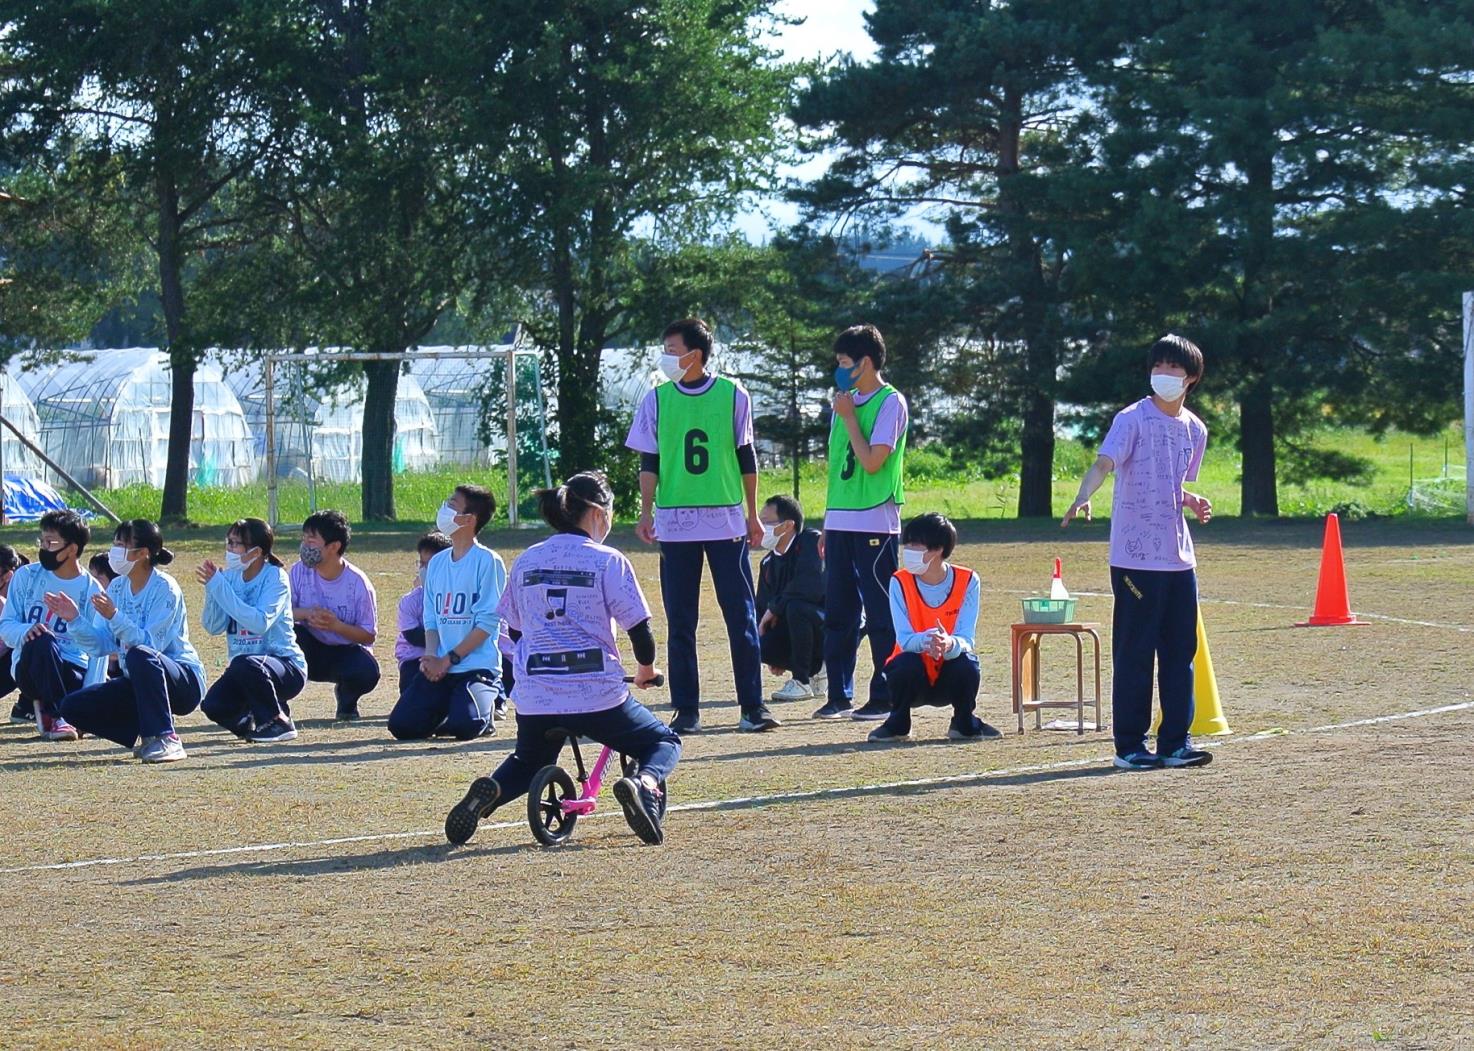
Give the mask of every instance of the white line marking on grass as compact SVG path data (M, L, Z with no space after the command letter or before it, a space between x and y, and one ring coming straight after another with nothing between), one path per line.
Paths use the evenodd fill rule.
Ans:
M672 812L709 811L809 799L880 792L903 788L972 783L1030 774L1098 765L1110 761L1109 754L993 770L854 786L843 786L676 804L668 808ZM443 829L423 831L370 834L306 841L292 841L115 858L101 858L0 868L0 875L65 870L265 853L353 844L443 837ZM1469 701L1295 730L1274 729L1199 742L1210 748L1277 737L1329 732L1474 709L1474 701ZM479 832L525 827L526 821L505 821L480 825ZM586 816L583 820L614 815L613 809Z

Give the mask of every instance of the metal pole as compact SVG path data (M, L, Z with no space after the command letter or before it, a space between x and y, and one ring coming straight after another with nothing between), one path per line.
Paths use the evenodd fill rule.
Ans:
M268 505L268 520L274 529L278 521L278 503L275 434L274 361L272 353L268 351L265 358L264 370L265 394L266 432L265 436L266 446Z
M73 488L79 492L115 524L121 524L121 519L50 457L38 446L28 438L4 415L0 412L0 423L12 431L24 446L36 454L44 463L50 467Z
M1469 525L1474 525L1474 291L1463 293L1464 376L1464 428L1466 471L1466 518Z
M515 340L506 353L507 440L508 490L508 513L510 526L515 528L519 525L517 451L516 392L516 343Z
M309 514L317 511L315 484L315 471L316 465L313 447L314 432L309 429L309 421L307 405L305 364L299 363L297 371L297 395L303 447L306 460L309 495ZM361 482L361 463L360 465L360 484Z

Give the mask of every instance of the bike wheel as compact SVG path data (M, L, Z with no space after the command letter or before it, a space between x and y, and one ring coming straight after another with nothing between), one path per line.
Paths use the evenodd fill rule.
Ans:
M556 846L566 841L572 835L578 815L563 813L562 802L577 798L579 790L571 776L561 767L550 765L541 769L534 777L529 787L527 801L529 825L535 838L544 846Z

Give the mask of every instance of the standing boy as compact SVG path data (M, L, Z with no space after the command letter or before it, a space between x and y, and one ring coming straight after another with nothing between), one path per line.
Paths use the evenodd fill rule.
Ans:
M333 683L338 721L359 719L359 699L373 690L380 680L380 666L371 651L377 632L376 592L367 575L345 558L352 534L345 516L337 510L313 512L303 523L298 565L293 565L289 575L296 637L307 662L308 681Z
M1201 349L1183 337L1168 334L1154 344L1149 357L1151 395L1121 410L1115 418L1061 525L1066 527L1079 513L1091 518L1090 498L1111 471L1116 471L1111 520L1109 557L1113 594L1113 724L1116 767L1129 770L1207 765L1212 754L1192 747L1188 736L1193 717L1193 666L1197 645L1197 590L1193 542L1183 515L1184 507L1205 524L1213 514L1209 500L1184 490L1184 482L1195 481L1206 448L1207 428L1185 405L1186 394L1204 374ZM1154 659L1157 667L1162 715L1155 754L1145 744L1151 720Z
M680 735L700 731L700 690L696 648L703 558L709 566L726 626L743 731L764 731L780 725L763 702L760 651L749 546L763 536L756 505L757 470L749 395L737 382L706 372L712 345L711 332L700 318L687 318L666 327L661 369L670 380L644 396L625 444L641 453L641 515L636 534L647 544L659 541L662 597L669 631L669 683L675 715L670 725Z
M16 568L10 583L8 599L0 616L0 638L11 651L13 676L23 696L34 698L38 728L45 739L56 741L75 741L81 735L60 715L62 697L84 686L92 660L71 632L71 625L53 610L59 596L67 596L83 617L92 618L91 598L102 593L95 580L81 568L80 559L90 538L90 530L77 511L56 509L43 515L39 523L39 561Z
M824 660L828 678L827 703L814 713L817 718L841 718L848 715L860 720L882 720L891 712L891 696L882 670L896 643L887 590L896 569L901 506L905 501L903 485L904 458L909 418L905 398L881 377L887 351L879 329L868 324L849 327L835 340L835 396L829 446L829 480L824 535L827 576ZM853 710L854 677L862 614L874 665L866 704Z
M494 496L483 487L465 484L457 486L437 514L437 529L451 538L451 547L431 557L424 571L423 622L424 646L419 675L411 678L388 720L388 731L398 739L423 739L440 732L463 741L494 733L494 713L501 696L501 654L497 646L502 624L496 609L506 585L506 568L499 555L480 544L476 537L493 516Z
M819 531L805 528L803 511L795 499L782 495L771 496L759 513L764 533L761 544L768 552L759 564L757 602L761 615L759 629L762 659L775 673L790 671L790 678L771 698L776 701L810 700L823 686L822 668L825 584L825 575Z

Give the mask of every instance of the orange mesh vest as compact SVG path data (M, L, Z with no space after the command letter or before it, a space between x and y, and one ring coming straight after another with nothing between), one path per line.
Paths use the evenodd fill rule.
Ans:
M921 593L914 574L904 569L896 572L895 577L901 586L913 632L922 632L939 626L949 634L953 634L973 574L971 570L953 565L952 569L954 578L951 590L941 605L935 608L926 603ZM939 677L942 661L921 653L929 682L935 684ZM898 643L894 649L887 663L903 652Z

